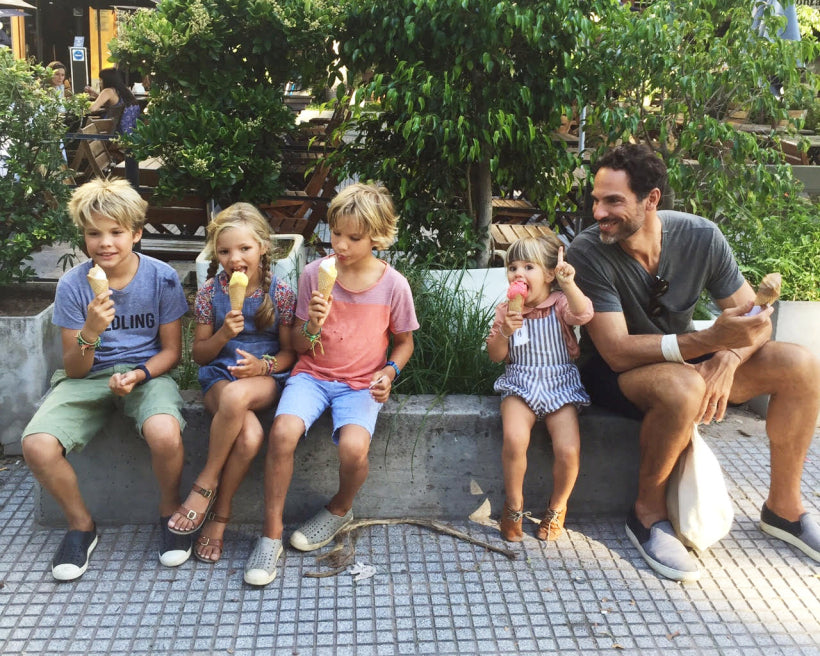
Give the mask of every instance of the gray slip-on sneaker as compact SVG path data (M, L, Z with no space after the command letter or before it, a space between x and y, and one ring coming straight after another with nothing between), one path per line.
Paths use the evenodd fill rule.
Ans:
M263 586L272 582L277 574L276 565L283 551L281 539L271 539L262 535L258 540L253 551L247 560L244 572L244 581L250 585Z
M791 544L814 560L820 563L820 525L814 516L804 512L796 522L790 522L777 515L764 504L761 511L760 529L765 533Z
M318 549L326 545L337 535L340 530L353 521L352 507L344 516L338 516L323 507L318 513L293 533L290 540L291 545L295 548L302 551L310 551Z
M695 559L677 537L671 523L667 520L658 521L648 529L638 520L633 507L628 516L625 528L627 536L649 566L657 573L672 580L686 582L695 581L700 578L701 572Z

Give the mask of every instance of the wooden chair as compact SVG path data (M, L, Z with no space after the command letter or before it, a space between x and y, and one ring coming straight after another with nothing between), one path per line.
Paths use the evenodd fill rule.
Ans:
M319 222L326 219L327 207L335 193L338 182L326 160L327 156L338 145L328 138L344 118L347 108L339 103L330 119L313 121L302 126L299 135L283 147L283 177L289 188L283 195L269 203L260 205L259 209L266 215L275 233L280 234L301 234L306 240L312 236Z
M93 177L106 177L114 163L111 159L106 140L102 139L81 139L71 163L70 168L76 172L76 176L82 179L89 179ZM93 135L100 134L97 125L93 122L80 129L80 135Z

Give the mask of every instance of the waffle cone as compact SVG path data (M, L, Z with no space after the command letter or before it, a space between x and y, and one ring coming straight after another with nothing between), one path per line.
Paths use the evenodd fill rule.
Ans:
M782 279L780 273L775 272L765 275L758 288L757 294L754 302L756 306L770 305L776 301L780 296Z
M336 272L332 273L320 268L318 272L318 290L327 300L330 296L337 277Z
M523 308L524 302L524 295L518 294L508 301L508 312L521 312Z
M101 293L108 290L108 281L103 279L95 278L88 276L87 278L95 297Z

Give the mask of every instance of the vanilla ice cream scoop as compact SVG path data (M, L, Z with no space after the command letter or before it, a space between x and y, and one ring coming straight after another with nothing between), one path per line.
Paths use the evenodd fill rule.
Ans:
M319 267L318 278L318 289L327 300L331 294L332 289L335 283L337 276L336 262L335 257L331 257L322 261Z
M88 282L91 287L95 297L108 290L109 286L107 276L105 272L102 268L95 264L88 272L87 277Z

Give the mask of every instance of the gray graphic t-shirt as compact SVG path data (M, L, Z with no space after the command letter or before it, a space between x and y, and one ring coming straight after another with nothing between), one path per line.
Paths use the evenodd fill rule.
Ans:
M128 363L141 364L160 351L159 327L182 317L189 308L176 271L168 265L149 256L139 254L140 262L136 275L123 290L112 290L116 314L112 322L101 336L101 346L95 351L92 372L118 364ZM56 292L53 319L53 324L72 330L80 330L84 325L88 307L94 296L86 277L94 262L88 261L73 268L60 279Z

